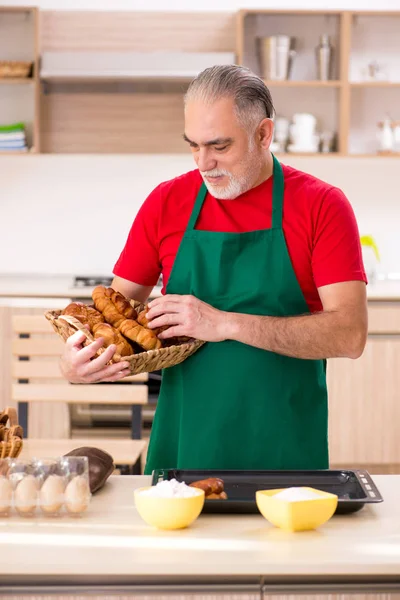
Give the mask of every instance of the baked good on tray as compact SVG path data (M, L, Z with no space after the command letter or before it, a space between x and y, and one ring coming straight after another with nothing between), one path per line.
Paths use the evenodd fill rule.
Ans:
M219 478L210 478L193 482L189 486L204 490L205 494L206 500L215 499L223 500L228 498L226 493L224 490L224 481Z

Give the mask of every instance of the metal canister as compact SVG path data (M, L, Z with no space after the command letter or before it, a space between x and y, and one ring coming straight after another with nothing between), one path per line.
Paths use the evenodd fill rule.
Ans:
M318 80L326 81L332 79L332 70L333 48L331 44L329 35L324 34L320 36L320 42L316 49L317 75Z
M290 78L293 59L296 53L293 49L294 42L294 38L284 35L277 35L279 36L263 37L257 38L257 48L259 57L261 77L268 80L285 80Z

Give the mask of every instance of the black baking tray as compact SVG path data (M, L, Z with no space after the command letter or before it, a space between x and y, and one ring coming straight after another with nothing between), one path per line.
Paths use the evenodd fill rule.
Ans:
M297 471L267 471L203 470L159 469L152 472L152 486L161 480L175 479L189 484L197 480L206 479L210 477L217 477L223 479L225 490L228 496L228 500L206 500L204 505L203 512L212 513L258 513L255 497L256 491L261 490L276 489L292 487L310 487L338 495L337 514L353 513L359 510L366 504L380 503L384 500L368 472L364 470L319 470Z

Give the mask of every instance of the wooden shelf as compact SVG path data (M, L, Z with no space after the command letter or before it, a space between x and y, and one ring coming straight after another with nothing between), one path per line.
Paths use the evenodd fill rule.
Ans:
M351 158L399 158L400 156L400 152L394 152L386 153L376 152L378 153L352 154L348 154L347 156Z
M165 51L151 52L53 52L42 52L40 79L47 82L108 82L131 81L166 81L189 82L199 73L211 64L229 64L235 61L235 52L169 52Z
M172 73L168 74L156 73L146 73L142 74L138 73L134 73L130 75L114 75L112 76L107 74L101 75L84 74L74 75L54 75L43 73L41 75L41 81L45 83L85 83L89 84L94 83L104 83L133 82L137 81L148 82L152 82L156 81L163 82L182 82L189 83L198 73Z
M23 84L34 83L35 82L34 78L30 77L26 77L28 78L0 78L0 84L7 85L19 85Z
M8 155L8 156L15 155L28 155L33 154L36 152L33 150L30 149L26 150L17 150L13 151L5 150L0 150L0 154L1 156Z
M280 158L299 157L321 157L326 158L337 157L341 157L345 156L345 155L338 152L334 152L324 153L320 152L312 153L305 152L303 153L289 152L291 153L288 152L284 153L274 153L274 155Z
M336 88L341 86L342 82L338 80L321 81L317 80L286 80L282 81L274 80L264 80L265 84L269 87L307 87Z
M396 82L386 81L367 81L363 82L350 82L350 86L356 88L379 88L383 87L385 88L396 87L400 87L400 81Z
M1 20L1 58L6 61L21 60L31 62L32 69L29 77L0 77L0 84L1 120L3 124L23 122L25 126L28 150L10 149L0 149L1 156L16 156L29 155L40 151L40 83L38 78L39 68L39 8L34 6L1 6L0 10Z
M279 9L244 9L235 13L203 13L194 18L192 13L115 12L45 11L41 13L40 47L41 51L40 73L37 56L34 67L35 78L30 80L39 91L41 111L35 113L35 134L31 139L38 152L63 153L120 153L184 152L180 135L183 124L182 98L188 84L199 71L212 64L243 64L256 73L261 74L256 38L282 34L296 37L296 54L289 81L264 80L271 91L277 110L290 119L295 112L312 112L318 120L318 130L336 131L338 153L281 153L281 157L357 158L380 157L371 141L375 133L366 116L374 102L383 104L378 116L385 114L385 95L394 107L400 82L400 69L386 70L387 75L399 81L356 81L366 75L368 62L381 57L372 50L383 49L382 39L391 38L395 48L400 48L396 32L384 25L378 27L381 37L370 36L375 24L370 18L365 31L363 16L382 18L400 16L400 11L297 10ZM336 79L326 81L316 80L315 46L318 42L318 31L331 36L335 47L331 76ZM29 80L0 80L0 86L26 84ZM2 88L1 97L19 90ZM210 32L206 38L197 33L203 30ZM30 88L21 88L20 92L27 95ZM363 51L367 48L371 50L371 57ZM103 136L97 133L103 126ZM39 145L39 131L43 141Z

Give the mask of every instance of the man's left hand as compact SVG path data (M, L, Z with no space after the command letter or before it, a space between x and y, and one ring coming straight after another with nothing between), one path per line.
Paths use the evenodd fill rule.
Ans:
M159 334L158 338L165 339L181 336L186 336L204 341L215 342L226 340L225 330L225 326L228 314L215 308L191 295L177 295L169 294L156 299L149 303L149 309L146 316L149 321L149 326L151 329L168 325L168 329Z

